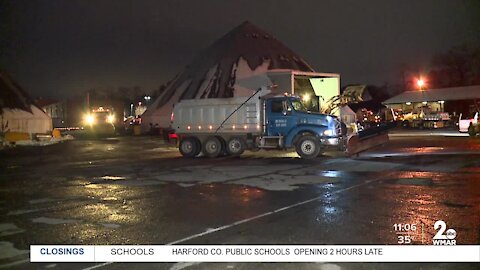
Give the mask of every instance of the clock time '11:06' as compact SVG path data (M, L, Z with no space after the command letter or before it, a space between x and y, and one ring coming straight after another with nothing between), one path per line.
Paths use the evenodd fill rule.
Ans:
M402 223L397 223L393 225L394 230L397 235L397 243L400 244L411 244L413 239L411 234L410 236L410 232L414 233L415 232L417 228L416 224Z

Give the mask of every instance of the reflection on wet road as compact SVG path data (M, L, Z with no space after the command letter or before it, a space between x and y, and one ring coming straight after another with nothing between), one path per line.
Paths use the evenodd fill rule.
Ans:
M293 153L271 151L249 152L240 158L198 159L182 159L174 148L166 146L153 138L123 138L95 141L74 141L46 148L10 153L0 159L0 213L2 217L0 230L0 254L10 254L0 257L0 265L15 269L34 269L48 267L55 269L72 269L73 265L25 264L29 244L165 244L169 243L204 244L397 244L397 235L392 227L396 223L416 224L418 229L412 235L414 244L430 244L434 234L433 223L441 219L457 231L458 244L479 244L480 237L480 155L472 152L479 150L480 143L466 138L438 138L395 138L386 147L367 152L356 159L341 157L323 157L313 160L301 160ZM125 264L104 265L104 269L131 269ZM199 264L190 267L201 269L213 269L212 264ZM159 269L169 269L172 264L154 264ZM77 270L94 264L76 264ZM234 264L235 268L248 269L240 264ZM230 265L218 264L222 269ZM278 269L290 269L288 265Z

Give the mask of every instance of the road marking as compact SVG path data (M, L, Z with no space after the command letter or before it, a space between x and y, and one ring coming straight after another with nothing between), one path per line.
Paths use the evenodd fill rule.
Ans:
M365 182L342 189L334 191L326 195L322 195L303 201L287 206L268 212L251 217L246 219L240 220L230 224L207 230L207 231L189 236L166 244L164 245L173 245L177 244L200 237L230 228L242 224L265 217L274 214L282 212L298 206L304 205L336 194L369 184L376 181L379 181L383 177L379 177L371 180L366 180ZM92 270L115 263L113 262L107 262L85 268L81 270Z

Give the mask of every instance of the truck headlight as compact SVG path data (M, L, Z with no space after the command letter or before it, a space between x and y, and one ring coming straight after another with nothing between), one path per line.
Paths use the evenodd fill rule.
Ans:
M95 122L95 117L93 115L89 114L88 113L85 117L85 123L89 125L93 125Z
M107 118L107 122L109 123L113 123L115 120L115 116L113 115L108 115Z
M324 130L323 133L324 136L333 136L334 134L333 130L327 129L328 130Z

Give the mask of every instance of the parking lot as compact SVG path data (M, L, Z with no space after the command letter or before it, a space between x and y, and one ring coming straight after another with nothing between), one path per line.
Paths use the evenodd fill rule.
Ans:
M397 223L416 224L418 229L411 234L413 244L431 244L435 231L432 225L438 220L444 220L448 227L457 230L457 244L480 244L480 140L466 137L432 136L404 136L396 134L385 146L365 152L352 159L333 152L313 160L301 160L295 152L270 151L248 152L238 158L233 157L185 159L180 156L177 149L154 137L125 137L70 141L48 147L20 148L4 152L0 159L0 268L23 269L138 269L150 267L161 269L272 269L264 264L219 263L189 264L185 263L145 264L29 264L28 248L32 244L125 244L397 244L398 239L393 226ZM302 264L275 264L275 269L407 269L475 269L475 264L390 264L306 263Z

